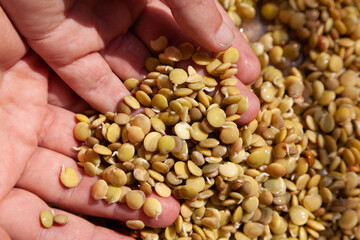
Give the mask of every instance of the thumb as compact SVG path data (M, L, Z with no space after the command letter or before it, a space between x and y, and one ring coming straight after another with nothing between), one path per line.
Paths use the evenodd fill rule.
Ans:
M217 8L214 0L166 0L167 5L169 6L175 19L179 25L184 31L186 33L200 45L212 51L218 52L226 49L235 41L235 35L231 28L226 24Z
M4 229L0 227L0 239L7 240L11 240L10 236L8 234Z

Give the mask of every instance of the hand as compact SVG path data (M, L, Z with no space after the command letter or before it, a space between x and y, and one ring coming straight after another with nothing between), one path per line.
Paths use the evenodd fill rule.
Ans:
M258 61L248 45L219 4L213 0L165 0L166 4L158 0L111 0L107 1L85 0L54 1L42 0L35 1L21 0L6 1L0 0L6 12L26 41L75 92L93 107L102 112L114 111L118 102L129 93L119 79L125 80L130 77L141 79L146 73L144 69L144 60L152 54L148 49L150 41L155 39L162 35L166 36L172 45L193 39L201 45L211 51L223 51L232 44L240 50L240 58L238 62L238 69L239 87L243 94L247 96L251 107L240 119L241 123L247 123L257 116L259 106L259 102L255 95L243 85L253 82L258 76L260 69Z
M2 158L0 172L0 239L56 239L132 239L105 228L98 227L77 216L60 210L54 209L55 214L64 213L69 217L69 223L64 226L54 226L49 229L42 227L39 220L40 211L50 208L45 202L61 208L84 214L123 220L139 218L143 220L147 225L155 227L163 227L172 223L178 215L179 209L179 204L174 198L162 199L163 213L159 217L158 221L145 216L141 211L131 211L124 205L107 203L93 200L90 193L92 185L97 178L88 177L74 162L75 152L70 149L78 144L73 137L74 117L73 111L80 111L89 106L61 81L38 56L28 49L15 30L0 7L0 27L3 33L0 37L0 110L0 150ZM80 183L76 188L68 189L63 186L59 180L59 176L62 165L76 169L80 178Z

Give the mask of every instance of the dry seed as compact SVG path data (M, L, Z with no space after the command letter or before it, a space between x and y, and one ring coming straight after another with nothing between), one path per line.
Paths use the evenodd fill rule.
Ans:
M141 220L127 220L126 222L126 226L131 229L137 230L141 230L144 229L145 225Z
M70 188L78 186L79 180L76 170L72 168L66 168L63 166L61 171L60 178L61 181L64 186Z
M43 227L48 228L52 227L54 220L54 216L52 212L53 211L47 210L43 210L42 212L41 210L40 216L40 220Z
M55 215L53 219L55 223L59 224L60 225L64 225L68 223L69 221L68 217L66 215L62 214L57 214L59 215Z
M142 207L145 201L145 195L142 191L138 190L130 190L126 195L126 203L129 208L134 210L139 209Z

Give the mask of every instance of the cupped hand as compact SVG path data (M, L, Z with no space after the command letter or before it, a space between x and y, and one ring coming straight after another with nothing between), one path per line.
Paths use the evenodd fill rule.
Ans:
M40 0L36 1L20 0L6 1L0 0L7 14L26 41L73 90L93 107L102 112L114 111L118 102L129 93L121 81L131 77L141 79L146 73L144 66L145 59L155 53L149 50L150 41L155 39L162 35L166 36L172 45L186 41L190 41L198 44L211 51L223 51L232 44L240 51L237 76L240 80L238 85L244 95L248 97L251 108L241 116L240 123L246 123L252 120L258 114L259 102L255 95L244 85L253 82L258 76L260 68L257 58L252 52L249 46L220 5L213 0L206 1L200 0L168 0L164 1L156 0L111 0L107 1L93 0L76 0L56 1Z
M89 106L61 81L39 57L26 46L13 27L0 6L0 28L3 34L0 35L0 140L1 163L0 174L0 239L46 239L132 239L116 232L102 227L98 227L75 215L53 208L54 214L65 213L69 218L69 223L63 226L55 225L49 229L42 227L39 218L40 212L45 209L52 209L47 204L78 213L115 219L123 221L130 219L142 219L148 226L157 227L163 227L172 223L179 214L179 203L173 198L159 198L163 206L163 212L157 220L146 217L142 211L134 211L121 204L108 204L103 201L94 201L90 195L92 185L97 179L89 177L79 168L74 160L75 152L70 149L78 144L73 136L73 128L75 124L74 111L80 111ZM59 176L62 166L75 168L80 178L80 183L76 188L67 189L60 183Z

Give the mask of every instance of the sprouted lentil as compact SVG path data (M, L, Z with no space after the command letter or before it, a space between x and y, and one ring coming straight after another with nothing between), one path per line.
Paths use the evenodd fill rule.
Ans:
M111 184L105 169L115 167L125 172L127 177L126 185L134 184L134 178L146 192L152 189L164 198L171 194L182 201L180 215L174 224L163 229L151 229L134 220L125 224L141 232L137 236L143 239L305 239L360 239L359 217L360 127L359 94L360 40L359 1L312 0L268 1L262 4L255 1L229 0L218 0L238 27L242 22L255 18L257 4L260 10L258 16L268 21L267 32L250 44L262 66L261 74L251 88L261 101L261 108L256 119L245 126L233 124L248 107L248 100L233 86L237 83L232 76L237 73L236 63L240 55L234 47L213 56L189 43L184 43L178 46L170 46L163 36L149 43L155 52L160 52L159 57L146 59L145 66L149 72L144 81L126 80L126 86L136 97L126 97L125 102L118 105L118 113L105 115L99 114L76 114L78 122L73 133L77 139L85 142L78 154L80 167L91 163L92 175L101 175L105 184ZM143 208L152 217L158 217L157 209L149 204L143 191L122 186L119 202L128 202L133 209ZM194 68L182 69L176 67L178 61L190 59L196 64L205 67L209 75L205 77L198 74ZM128 117L132 109L138 109L141 103L144 109L144 116L138 120ZM96 148L99 144L112 151L113 161L106 160L107 150ZM83 156L89 149L93 149L100 159L89 150L89 158ZM213 97L206 94L219 86ZM104 191L95 198L104 199ZM130 195L135 195L139 202L130 199ZM114 143L120 143L116 148L110 147Z

